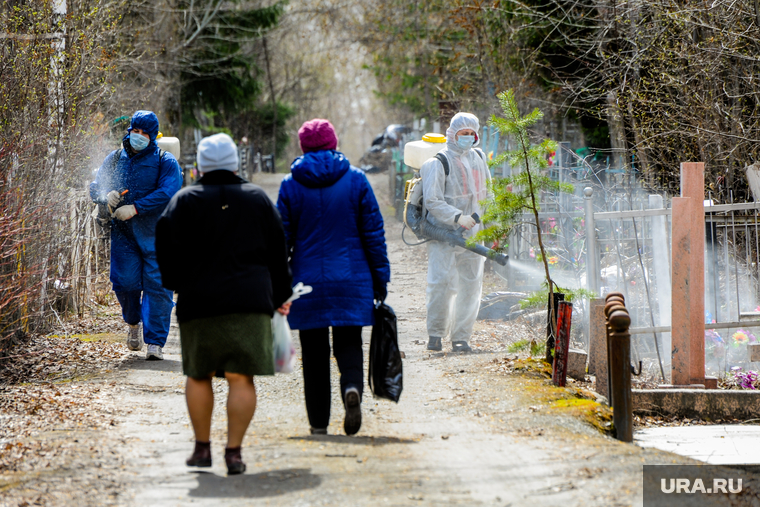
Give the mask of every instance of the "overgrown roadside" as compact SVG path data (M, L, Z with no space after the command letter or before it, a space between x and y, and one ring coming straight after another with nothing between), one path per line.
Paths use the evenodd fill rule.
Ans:
M222 456L226 421L223 409L225 382L215 382L219 402L215 407L212 439L214 466L205 474L189 470L183 465L193 443L186 411L175 327L163 362L147 362L120 344L49 338L49 344L65 344L73 348L64 364L87 364L87 358L113 351L113 362L80 378L54 384L42 383L6 386L2 393L2 459L0 505L71 505L75 497L77 505L408 505L641 505L641 464L646 463L688 463L688 459L615 441L589 423L604 426L606 414L581 387L554 389L539 365L506 352L508 345L532 332L521 323L479 322L471 343L476 353L465 355L447 352L431 353L425 349L425 247L408 248L400 240L400 224L389 220L386 227L393 274L388 301L398 314L401 346L405 353L405 389L399 404L373 400L365 390L362 431L355 437L343 436L340 400L334 393L329 436L310 436L303 406L302 379L298 373L256 379L260 404L242 451L250 469L243 477L225 477ZM277 175L261 175L260 183L271 193L277 189ZM373 178L374 187L382 190L386 174Z

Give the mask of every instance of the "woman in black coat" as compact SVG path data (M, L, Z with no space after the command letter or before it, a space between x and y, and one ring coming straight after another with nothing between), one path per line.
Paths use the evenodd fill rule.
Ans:
M256 409L256 394L253 375L274 375L271 321L274 310L287 315L289 306L284 304L291 294L292 278L288 263L283 226L277 209L262 189L237 176L238 155L234 141L224 133L202 139L198 147L198 166L203 175L197 184L185 188L174 196L157 224L156 247L163 286L178 293L177 311L182 349L183 372L187 376L186 399L196 439L194 454L187 460L188 466L211 467L210 430L213 403L212 376L224 375L229 384L228 412L228 438L225 455L229 475L245 471L240 451L243 437Z

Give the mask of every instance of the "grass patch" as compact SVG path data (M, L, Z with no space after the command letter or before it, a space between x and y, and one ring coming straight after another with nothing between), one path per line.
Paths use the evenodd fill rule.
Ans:
M542 360L533 358L515 360L513 370L525 373L532 374L531 376L537 376L543 379L551 378L552 374L552 367Z
M25 474L25 479L20 479L16 477L11 478L7 478L0 479L0 494L6 491L17 487L32 479L31 474Z
M542 405L546 405L552 410L583 420L603 433L608 433L612 431L612 409L595 401L595 395L588 390L575 387L558 387L553 385L551 381L553 367L542 360L533 358L514 361L514 371L522 376L527 381L523 385L524 392L530 399Z
M105 374L113 372L111 369L107 369L98 372L78 373L77 371L73 372L71 376L57 377L51 375L51 383L57 385L61 384L65 384L77 382L86 382L100 378Z
M109 368L101 371L80 373L78 369L70 372L66 372L62 375L54 373L47 374L43 380L48 384L55 385L62 385L77 382L86 382L97 379L102 378L104 373L105 374L111 373L113 370ZM39 385L39 381L33 382L23 382L16 384L20 386L35 386Z
M611 407L599 403L593 400L582 398L572 398L568 399L560 399L555 401L551 404L551 408L582 419L602 432L611 432L612 428L613 411Z
M526 339L522 339L510 344L507 348L507 353L516 353L520 352L529 351L531 356L544 356L546 347L545 348L545 343L539 342L533 342L531 347L531 340Z
M524 351L528 350L530 344L530 340L524 339L515 342L511 344L506 348L509 353L515 353Z
M125 340L125 337L124 333L119 334L115 333L98 333L94 334L75 334L63 336L59 335L50 335L50 338L67 339L75 339L84 342L96 342L119 343Z

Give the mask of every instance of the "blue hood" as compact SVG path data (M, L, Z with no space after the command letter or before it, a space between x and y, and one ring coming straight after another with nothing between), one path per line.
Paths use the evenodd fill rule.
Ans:
M291 166L292 178L308 188L320 188L332 186L336 182L349 170L350 164L347 158L340 152L333 150L321 150L323 151L309 152L296 159Z
M129 132L136 127L148 133L151 141L154 142L159 131L159 122L157 116L152 111L142 110L134 112L128 131Z

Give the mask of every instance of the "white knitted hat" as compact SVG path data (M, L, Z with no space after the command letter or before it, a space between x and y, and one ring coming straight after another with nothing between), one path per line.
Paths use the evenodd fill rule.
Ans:
M219 170L237 171L239 161L237 148L234 142L230 136L224 133L220 133L202 139L197 148L197 159L198 169L203 173Z

